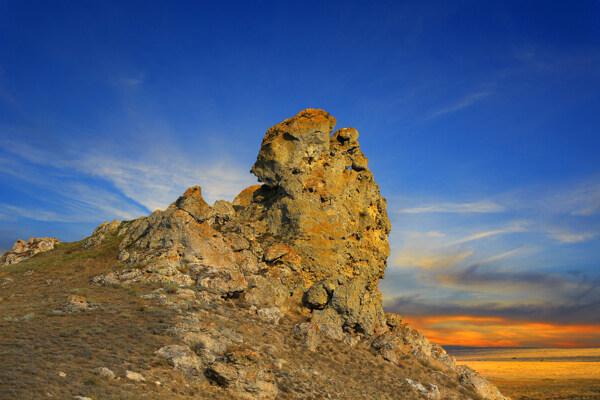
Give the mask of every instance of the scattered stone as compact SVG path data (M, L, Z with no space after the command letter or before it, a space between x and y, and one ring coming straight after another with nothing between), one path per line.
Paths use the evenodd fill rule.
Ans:
M402 318L400 315L392 313L387 313L386 311L385 316L386 322L389 328L392 329L402 324Z
M426 384L422 384L416 381L409 379L404 380L422 396L428 399L435 400L440 399L440 393L439 389L436 385L427 383Z
M304 322L296 325L293 331L294 337L300 340L303 346L312 351L316 350L321 341L321 338L319 334L319 327L316 323L312 322Z
M53 310L54 313L62 314L77 313L88 311L97 307L91 304L87 301L86 297L77 295L68 296L65 304Z
M111 380L115 378L115 373L111 370L109 368L103 367L99 367L93 370L98 375L104 378Z
M167 257L163 257L148 263L144 268L138 269L127 269L93 277L89 280L92 285L109 286L121 284L128 285L136 283L152 282L165 284L170 283L174 284L180 287L193 286L194 280L187 274L181 273L182 264L178 261L171 260Z
M280 322L279 321L284 315L278 307L271 307L269 308L263 308L257 310L257 315L263 320L269 323L276 325Z
M282 257L292 251L289 247L281 244L271 246L265 250L263 257L265 262L272 262Z
M238 267L231 266L229 267L215 267L207 268L198 278L197 284L202 287L227 297L233 297L242 293L248 286L248 284L243 274Z
M145 381L145 378L139 373L128 370L126 370L125 375L126 378L130 380L139 382L141 381Z
M488 400L510 400L502 395L496 386L491 383L484 378L477 372L466 366L462 365L455 368L459 375L459 380L462 385L473 388L479 395Z
M94 235L88 238L84 244L83 243L83 248L87 250L87 249L91 249L96 247L100 245L106 236L103 234L97 234L99 235Z
M399 337L388 331L380 334L375 334L371 345L384 359L398 365L400 359L403 354L403 342Z
M187 374L195 375L197 376L202 370L202 361L188 346L172 345L164 346L154 353L161 358L166 359L177 369Z
M343 321L339 314L332 309L327 309L325 310L314 310L312 316L311 321L317 324L320 332L322 332L324 335L336 340L341 340L345 337L342 328Z
M218 361L209 366L205 372L205 376L210 380L230 391L234 396L244 399L276 399L279 392L274 375L267 369L265 361L262 356L257 353L247 350L241 350L228 353L222 361Z

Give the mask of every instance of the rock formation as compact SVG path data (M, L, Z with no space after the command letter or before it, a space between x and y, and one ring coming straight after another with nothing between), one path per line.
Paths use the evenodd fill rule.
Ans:
M0 267L7 265L14 264L32 257L36 254L54 249L54 246L60 242L55 238L42 237L44 238L30 238L27 242L22 240L17 240L12 249L6 252L0 259Z
M274 372L277 362L249 348L235 348L248 340L224 325L199 322L206 313L189 311L188 304L218 309L225 302L231 302L260 322L275 328L285 316L302 316L289 333L305 351L316 351L325 339L370 351L400 368L407 358L447 371L425 383L406 379L405 387L423 398L465 398L448 388L448 379L464 389L468 387L488 399L504 399L497 389L471 370L456 368L454 360L439 345L434 345L397 315L384 313L377 282L383 278L390 250L388 238L391 228L383 198L358 143L358 132L352 128L334 129L337 120L322 110L308 109L268 129L252 171L263 184L246 188L231 203L221 200L211 206L204 201L200 187L191 187L166 209L133 221L103 223L85 243L83 249L95 248L108 239L119 240L118 262L127 267L91 278L92 285L113 286L156 282L165 286L141 297L155 301L180 312L180 320L172 331L178 342L157 349L155 355L167 361L176 369L196 379L204 377L239 398L278 398L280 391Z

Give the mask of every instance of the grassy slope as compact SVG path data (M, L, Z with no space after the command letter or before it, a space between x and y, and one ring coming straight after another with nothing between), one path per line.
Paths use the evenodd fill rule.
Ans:
M80 242L58 245L55 250L37 255L31 259L1 269L0 274L0 286L5 277L11 277L13 282L0 288L0 399L53 398L72 398L77 395L111 399L140 398L141 393L146 399L173 398L184 398L205 387L185 387L181 378L164 362L147 356L170 340L165 329L172 324L173 313L164 307L156 306L139 298L137 290L150 291L151 287L130 289L90 286L89 277L108 272L115 264L117 244L114 238L110 242L84 252ZM126 369L141 372L151 366L171 384L157 386L153 383L137 384L101 379L92 372L95 367L107 366L122 377ZM95 311L80 314L56 315L50 311L63 303L69 294L83 295L99 306ZM68 374L64 379L58 376L59 371ZM60 282L47 284L46 280L60 280ZM26 271L34 271L30 276Z
M152 300L141 299L139 295L151 292L157 286L101 287L89 285L89 278L123 266L116 262L118 239L113 237L96 249L82 250L82 242L59 244L55 250L39 254L31 259L0 269L0 399L27 399L40 398L71 399L75 396L88 396L94 399L150 399L229 398L228 394L203 378L189 379L153 354L155 350L176 340L167 332L176 322L177 312ZM266 324L238 303L227 300L217 307L196 308L190 311L198 314L203 321L213 322L244 335L244 343L239 345L285 361L283 368L275 372L282 399L306 398L369 399L409 399L417 397L407 387L404 377L423 382L431 381L433 372L441 370L440 366L424 365L409 357L398 367L387 362L367 349L353 349L343 343L325 339L316 353L303 349L291 333L294 326L305 317L298 315L288 315L276 326ZM78 314L58 315L50 311L63 304L70 294L83 295L98 307L92 311ZM111 381L99 377L92 372L96 367L109 367L121 378L127 369L141 373L147 377L147 382L135 383L122 378ZM458 387L453 379L445 378L435 383L460 393L459 398L475 397L473 393ZM13 283L2 286L5 277L13 278ZM59 372L65 372L67 377L60 377Z

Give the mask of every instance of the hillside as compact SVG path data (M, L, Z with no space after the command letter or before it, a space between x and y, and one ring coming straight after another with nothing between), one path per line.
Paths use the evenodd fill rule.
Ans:
M268 130L252 171L263 184L246 189L232 202L218 201L210 207L203 199L200 186L189 189L166 209L133 221L104 223L88 238L76 243L55 242L36 252L39 241L19 242L1 259L0 286L0 397L8 399L36 398L147 399L207 398L464 399L472 398L505 399L495 387L469 368L456 366L455 360L394 314L384 313L377 283L383 278L389 254L388 235L391 229L384 200L358 143L358 132L351 127L333 131L337 120L322 110L308 109Z

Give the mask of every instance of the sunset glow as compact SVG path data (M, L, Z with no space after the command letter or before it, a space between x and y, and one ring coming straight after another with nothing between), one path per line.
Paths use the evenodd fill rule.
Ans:
M500 318L463 316L404 316L404 319L427 336L430 341L439 344L484 347L592 347L600 345L600 324L586 325L566 325L532 322L526 322Z

